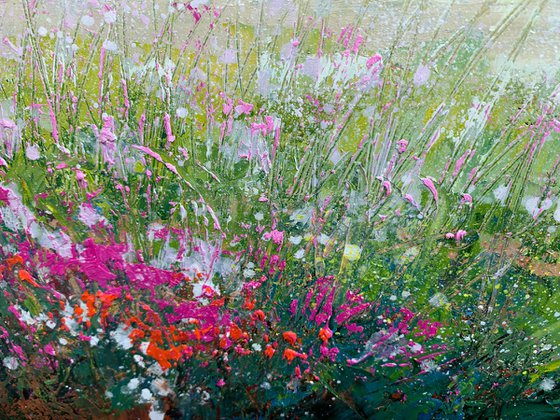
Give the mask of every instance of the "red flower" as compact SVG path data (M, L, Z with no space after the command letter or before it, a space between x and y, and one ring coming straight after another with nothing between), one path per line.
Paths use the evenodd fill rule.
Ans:
M287 341L290 345L294 345L295 344L297 340L297 336L294 332L290 331L287 331L283 333L283 337L285 341Z
M298 352L297 352L294 350L288 348L284 350L283 358L284 358L288 360L288 362L290 362L298 356Z
M235 341L241 338L248 338L244 332L234 323L233 322L230 326L230 338Z
M275 352L275 350L271 345L267 345L267 346L264 352L266 356L270 359L271 359Z
M249 310L253 310L256 303L256 301L255 299L251 300L248 296L243 304L243 308Z
M253 312L253 317L260 320L260 321L264 321L265 317L265 315L263 311L261 310L257 310Z

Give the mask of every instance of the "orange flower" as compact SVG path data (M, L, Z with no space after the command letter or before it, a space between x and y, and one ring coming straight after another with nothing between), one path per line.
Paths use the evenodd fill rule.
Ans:
M271 359L275 352L275 350L271 345L267 345L267 346L264 352L266 356L270 359Z
M24 262L22 257L19 255L15 255L15 256L7 258L7 260L8 266L10 270L12 269L14 265L19 264L23 265Z
M109 307L112 303L113 301L119 297L119 295L117 294L103 293L105 292L98 291L97 294L97 298L99 298L102 303L104 307Z
M297 336L294 332L290 331L287 331L283 333L283 337L285 341L287 341L290 345L294 345L295 344L297 340Z
M160 330L152 329L150 332L151 335L150 340L150 341L154 343L158 342L159 343L163 343L162 333Z
M225 302L225 297L221 297L223 298L215 300L209 305L214 306L220 307L224 306Z
M129 338L134 341L141 340L139 339L144 338L145 334L144 331L143 331L139 329L133 329L129 335Z
M248 296L243 304L243 308L249 310L253 310L255 306L256 302L256 300L255 299L251 300Z
M294 350L289 348L288 348L286 349L285 349L283 354L283 358L287 360L291 363L296 357L301 357L302 355Z
M219 344L220 348L225 349L227 349L228 348L230 344L229 344L227 339L225 336L221 338Z
M332 330L331 330L327 327L323 328L322 327L320 331L319 332L319 337L322 341L326 343L332 336L333 334Z
M200 328L195 328L194 333L195 337L197 340L201 340L213 327L211 325L210 327L199 329Z
M152 341L148 346L146 350L146 354L156 360L160 365L163 370L165 370L171 367L171 365L168 359L169 358L167 352L163 349L160 348L155 344Z
M26 270L22 269L20 269L18 274L20 279L27 282L36 287L39 287L39 284L35 282L30 274Z
M244 334L242 330L234 323L233 322L230 326L230 338L233 340L237 340L244 337Z
M96 312L95 303L95 296L86 291L82 294L82 295L81 299L86 303L88 310L87 316L91 318Z

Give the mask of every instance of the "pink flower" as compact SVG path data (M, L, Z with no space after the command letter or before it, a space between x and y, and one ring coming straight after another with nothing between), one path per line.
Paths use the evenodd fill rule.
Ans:
M168 144L174 142L175 138L175 137L172 132L171 123L170 117L168 113L164 113L164 125Z
M240 100L238 100L238 104L235 108L235 110L238 115L244 114L249 115L253 109L253 105L249 103L246 103Z
M404 153L406 150L408 145L408 141L404 139L402 139L397 142L397 151L400 153Z
M380 366L384 367L396 367L397 365L396 363L388 362L390 363L385 363Z
M48 343L50 344L45 345L43 349L47 355L55 356L56 353L54 348L53 348L52 344Z
M382 186L385 190L386 196L389 196L391 194L392 190L391 183L388 181L383 181L382 184Z
M17 126L12 120L4 118L5 119L0 119L0 127L13 130L17 128Z
M233 101L231 98L227 98L225 103L223 105L223 113L226 115L228 115L231 111L233 108Z
M460 241L466 236L467 232L464 230L459 230L455 235L455 239L458 241Z
M297 299L293 299L290 305L290 309L289 309L291 314L294 315L295 315L297 311L298 301Z
M375 64L379 62L382 63L382 58L380 54L375 54L375 55L369 58L366 62L367 69L368 68L370 68Z
M419 208L419 206L416 202L414 198L409 194L405 194L403 198L410 203L416 208Z
M363 327L358 325L355 323L351 323L346 325L346 329L347 329L349 333L362 333L363 331Z
M421 178L422 181L425 186L429 189L433 196L435 201L436 201L436 205L438 202L438 193L433 182L430 178Z
M110 166L115 163L116 141L116 136L114 133L114 119L110 116L106 115L102 117L103 123L100 133L95 125L93 128L94 130L102 149L102 153L104 161Z
M268 240L272 239L273 242L278 245L282 245L284 233L285 232L274 229L273 231L265 233L264 236L264 240Z
M86 175L80 170L78 169L74 169L76 174L76 179L78 183L81 188L86 189L88 185L87 181L85 179Z

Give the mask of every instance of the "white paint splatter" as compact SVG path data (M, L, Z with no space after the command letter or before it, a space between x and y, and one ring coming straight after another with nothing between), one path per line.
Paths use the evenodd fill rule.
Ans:
M117 52L118 50L118 45L114 42L110 40L106 40L103 44L103 48L110 52Z
M26 152L26 158L32 161L38 160L40 158L40 154L38 145L34 144L27 143Z
M413 84L417 87L421 86L426 84L429 79L431 71L430 71L429 67L425 66L424 64L420 64L416 71L414 75L413 82Z
M95 22L95 19L92 17L88 15L84 15L81 19L80 21L82 25L88 27L92 26Z
M499 185L493 192L495 199L499 201L503 204L508 196L509 194L509 187L504 185Z
M112 10L105 13L104 14L104 20L107 24L111 24L115 23L117 19L117 15L115 11Z

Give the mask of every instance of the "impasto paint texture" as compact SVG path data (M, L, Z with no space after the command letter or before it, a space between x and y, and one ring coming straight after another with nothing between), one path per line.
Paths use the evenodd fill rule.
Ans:
M0 419L187 419L296 418L371 419L560 418L560 65L560 4L559 0L479 1L193 0L0 0Z

